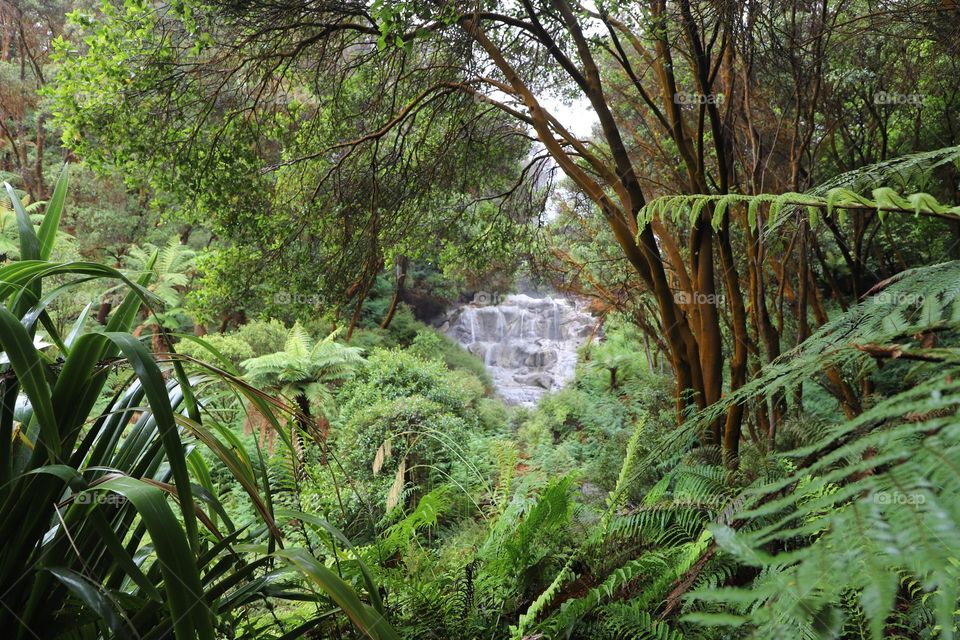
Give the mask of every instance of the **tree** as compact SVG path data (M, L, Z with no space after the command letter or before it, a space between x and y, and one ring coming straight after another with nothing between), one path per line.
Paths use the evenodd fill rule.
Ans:
M835 76L856 70L843 48L866 37L882 50L877 77L907 78L893 71L901 36L919 37L917 48L940 63L951 56L941 29L917 25L916 15L957 23L957 10L948 4L900 0L875 11L868 3L786 2L744 4L689 1L604 2L592 7L565 0L528 0L512 5L490 2L469 6L413 0L396 3L320 3L286 0L267 4L218 2L198 7L199 21L216 22L216 46L207 50L211 61L191 66L165 48L151 59L169 64L146 67L165 78L220 77L242 74L247 83L224 86L215 103L255 104L266 96L281 95L287 69L310 68L316 85L354 91L361 79L386 99L349 123L357 128L328 150L339 151L331 176L351 177L350 160L374 158L384 144L415 149L420 139L408 137L417 121L440 122L457 131L485 108L497 111L495 122L512 122L515 135L532 137L588 203L590 215L599 217L635 283L629 290L643 292L655 314L639 324L662 344L677 381L677 414L711 405L746 382L747 374L807 337L826 318L824 294L817 285L814 261L830 250L801 216L785 237L768 233L773 211L767 206L715 208L715 201L676 202L688 215L665 218L651 214L648 203L665 194L755 194L805 191L828 175L839 157L863 163L844 136L858 130L858 117L828 101L838 83ZM736 459L745 416L757 432L773 434L787 406L784 395L746 415L741 404L711 422L703 437ZM937 74L931 71L922 85L937 93L930 119L917 118L918 136L896 135L901 144L928 149L949 120L934 117L953 108L953 90L927 81ZM598 122L593 139L581 139L571 133L547 105L557 94L585 101ZM877 233L879 218L862 209L853 210L854 234L868 239ZM880 109L874 121L899 131L911 105ZM786 297L797 313L795 327L780 321ZM88 127L95 112L81 110L64 118ZM322 191L329 175L319 171L303 178ZM837 225L831 241L844 250L851 238ZM473 107L453 111L454 94L469 99ZM152 100L171 95L170 85L159 83ZM845 390L845 408L856 412L858 402ZM857 184L866 191L883 183L875 180ZM404 69L402 74L377 74L376 69ZM316 111L316 127L328 122ZM864 278L852 294L863 292Z
M247 378L255 386L281 393L295 402L302 418L299 426L304 433L313 433L318 426L320 435L325 442L328 433L329 423L326 414L332 410L331 386L352 378L356 369L363 361L361 348L347 346L335 340L335 333L315 342L298 322L291 328L282 351L247 359L241 363Z
M146 3L105 4L102 22L83 12L74 15L84 43L58 42L63 64L54 93L55 110L67 143L91 165L103 171L119 169L132 181L148 182L184 223L210 228L215 240L200 265L205 274L197 306L216 320L239 310L251 315L264 311L302 320L322 309L345 312L350 327L356 324L363 302L380 273L405 262L426 262L441 270L510 253L524 229L516 224L540 209L541 189L522 180L530 140L515 134L511 120L451 87L439 95L420 94L436 80L457 70L447 54L413 52L384 66L366 64L377 51L352 51L344 61L356 71L334 84L326 63L294 59L277 66L267 43L235 48L239 25L222 22L189 3L157 9ZM405 102L413 102L399 124L393 111ZM273 303L285 296L308 303ZM84 50L84 57L74 56L74 45ZM262 79L264 91L250 89Z

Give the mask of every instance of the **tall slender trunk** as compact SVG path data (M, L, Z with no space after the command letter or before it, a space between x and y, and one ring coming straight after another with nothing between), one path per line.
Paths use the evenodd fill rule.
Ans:
M728 217L718 235L721 261L731 317L734 344L732 357L729 365L730 375L729 386L731 390L736 390L746 383L749 337L747 329L747 321L746 310L741 289L731 242ZM723 443L724 457L728 465L735 468L738 461L739 449L744 411L744 405L738 402L731 405L727 412L723 434Z
M802 219L801 224L798 254L798 267L799 275L797 305L797 333L796 344L799 345L809 337L808 310L808 292L809 250L808 245L809 227L806 219ZM803 403L803 381L800 381L795 390L795 407L797 412L802 411Z
M34 200L43 200L45 196L45 187L43 171L43 165L45 146L45 138L44 133L45 118L42 113L38 113L36 119L36 125L37 129L36 134L33 190Z
M700 402L701 406L708 406L720 400L723 386L723 350L722 337L715 285L715 266L713 254L714 233L709 221L702 218L695 225L691 235L693 250L691 257L696 284L693 303L699 313L699 324L697 332L700 364L703 378L703 396ZM708 442L719 446L723 439L723 420L718 418L709 425Z
M380 325L381 329L387 329L391 323L393 319L402 295L407 274L408 260L405 256L401 256L396 265L396 282L394 292L389 307L385 316Z

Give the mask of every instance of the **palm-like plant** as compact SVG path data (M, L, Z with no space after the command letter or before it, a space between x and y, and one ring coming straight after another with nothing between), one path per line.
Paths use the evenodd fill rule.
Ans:
M141 325L135 333L149 327L153 327L153 346L155 353L163 350L162 330L179 328L183 314L182 306L185 292L190 280L190 273L195 263L195 252L181 243L178 237L173 236L163 248L147 243L143 246L132 246L127 256L126 267L133 277L143 274L151 274L150 282L146 287L161 304L150 314L146 314Z
M167 244L161 248L148 243L143 246L132 247L128 253L127 268L137 273L152 272L155 276L147 288L169 308L179 307L183 297L183 290L189 283L189 272L194 267L195 252L181 243L178 237L174 236L169 239Z
M246 360L241 363L249 382L258 387L278 392L294 402L301 414L301 428L310 433L314 424L318 427L321 437L325 439L328 431L328 422L326 417L332 405L332 387L349 379L363 362L362 349L335 342L336 332L332 333L321 340L314 340L300 324L296 323L290 330L282 351L269 354ZM261 441L271 432L266 430L270 425L261 422Z
M0 268L0 537L0 626L10 638L165 638L213 640L218 624L239 628L230 637L257 638L298 637L330 619L325 597L303 587L302 581L318 586L368 638L393 640L397 636L385 621L383 605L365 568L358 562L368 594L369 605L338 575L302 549L279 550L283 521L300 515L276 515L271 504L269 476L249 456L230 429L203 416L203 401L196 398L213 368L187 376L182 363L171 354L159 362L131 332L144 302L156 302L149 290L153 260L136 283L112 267L86 262L50 263L66 186L64 172L37 230L12 189L8 187L18 224L20 260ZM86 331L88 307L67 335L60 335L44 308L56 298L95 278L123 282L130 292L109 314L104 331ZM249 620L234 625L250 604L295 593L295 599L317 602L316 613L294 630ZM259 526L236 526L218 499L207 457L199 455L202 446L245 492L255 508ZM276 425L265 396L236 378L218 372L216 382L227 382ZM49 292L42 290L45 278L72 278ZM302 580L272 566L279 560L299 570ZM36 345L33 338L43 331L46 344ZM118 380L110 392L105 383Z

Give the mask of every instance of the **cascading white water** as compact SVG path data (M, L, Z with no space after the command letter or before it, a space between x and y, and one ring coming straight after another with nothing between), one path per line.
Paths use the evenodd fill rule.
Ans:
M593 332L596 320L576 303L564 298L535 298L520 294L508 296L498 305L467 304L452 311L442 329L472 353L481 358L493 377L496 390L508 404L534 405L545 392L561 388L573 375L576 365L577 349Z

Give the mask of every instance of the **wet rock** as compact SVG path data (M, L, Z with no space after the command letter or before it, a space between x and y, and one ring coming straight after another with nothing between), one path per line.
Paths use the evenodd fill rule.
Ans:
M536 386L546 390L552 389L554 385L554 380L552 376L546 373L539 373L534 373L518 374L513 376L513 380L521 385L532 386Z

